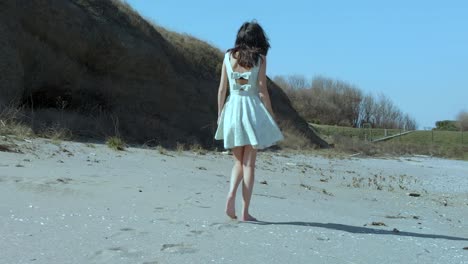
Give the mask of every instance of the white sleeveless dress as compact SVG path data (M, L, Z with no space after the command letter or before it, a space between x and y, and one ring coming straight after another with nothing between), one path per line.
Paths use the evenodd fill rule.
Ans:
M220 140L224 140L224 149L230 149L239 146L251 145L256 149L262 149L273 145L277 142L283 139L283 135L272 117L262 102L259 96L258 83L259 63L249 71L241 73L233 71L230 60L231 55L228 51L225 56L224 61L227 71L227 76L229 81L230 95L226 101L220 117L218 127L215 135L215 139ZM243 85L237 83L236 80L241 78L248 80L248 83Z

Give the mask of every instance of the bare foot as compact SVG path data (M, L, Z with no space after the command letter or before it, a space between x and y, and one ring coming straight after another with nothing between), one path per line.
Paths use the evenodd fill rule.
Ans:
M243 215L242 220L243 221L250 221L254 222L258 221L257 219L249 214L245 215Z
M235 214L235 196L228 196L226 206L226 214L232 219L237 219L237 216Z

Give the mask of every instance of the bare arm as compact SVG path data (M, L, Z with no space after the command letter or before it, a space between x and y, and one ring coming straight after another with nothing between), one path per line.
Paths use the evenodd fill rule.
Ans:
M267 87L266 66L266 56L262 56L262 63L259 70L258 82L259 86L259 95L261 100L272 117L274 117L274 114L271 105L271 103Z
M223 61L221 76L220 82L218 90L218 121L219 123L219 118L221 113L224 106L227 89L227 75L225 63Z

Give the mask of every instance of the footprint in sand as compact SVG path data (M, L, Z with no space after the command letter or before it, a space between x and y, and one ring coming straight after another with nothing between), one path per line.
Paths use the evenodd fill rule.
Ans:
M233 229L238 228L238 225L235 223L214 223L210 224L210 227L217 227L218 230L229 229Z
M42 179L37 180L27 181L19 180L15 180L18 189L26 191L30 191L40 193L47 193L47 192L60 194L65 195L78 195L83 194L77 190L70 187L65 186L73 186L68 184L73 180L69 178L60 178L55 180L40 180Z
M110 238L117 238L126 237L130 235L134 235L136 233L136 229L135 229L128 227L122 227L124 228L120 228L119 231L115 233L108 236Z
M177 244L163 244L161 251L169 253L182 254L189 254L198 252L199 250L193 247L192 245L183 243L179 243Z
M189 234L188 234L185 236L192 237L199 236L203 234L205 232L201 230L191 230Z
M94 263L101 263L105 262L106 263L110 261L116 261L116 262L126 258L127 259L137 259L142 257L143 256L143 252L138 250L130 249L120 246L115 246L117 247L112 247L102 250L96 251L90 258L93 264Z

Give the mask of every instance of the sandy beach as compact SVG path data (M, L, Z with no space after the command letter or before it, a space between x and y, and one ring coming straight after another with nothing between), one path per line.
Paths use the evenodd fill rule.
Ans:
M196 153L189 151L178 152L159 149L129 148L124 151L113 151L104 145L34 139L30 141L16 141L18 153L0 151L0 263L10 264L25 263L245 263L468 263L468 208L468 162L417 156L389 158L332 157L283 152L259 152L251 213L261 222L249 223L230 220L223 214L233 157L220 152ZM236 206L240 214L241 196L239 192Z

